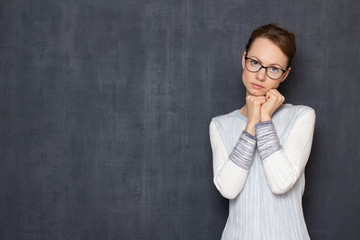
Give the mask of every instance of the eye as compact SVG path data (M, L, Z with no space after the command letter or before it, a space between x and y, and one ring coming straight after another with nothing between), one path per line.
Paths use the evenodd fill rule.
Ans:
M271 73L277 73L281 70L280 69L275 67L273 67L269 68L269 69Z
M251 65L253 66L257 66L260 64L255 60L251 60Z

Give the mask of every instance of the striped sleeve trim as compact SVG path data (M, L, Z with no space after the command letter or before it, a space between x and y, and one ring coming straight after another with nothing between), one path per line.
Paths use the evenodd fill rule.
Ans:
M248 133L244 130L240 136L238 141L232 152L228 158L238 166L246 170L249 170L253 160L256 144L256 137L255 137Z
M261 160L265 159L275 152L281 149L281 146L274 126L272 121L270 120L268 121L267 121L256 124L256 128L257 146Z

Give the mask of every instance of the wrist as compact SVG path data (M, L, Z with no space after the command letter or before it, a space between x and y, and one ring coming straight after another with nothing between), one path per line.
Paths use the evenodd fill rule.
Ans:
M253 136L257 135L256 134L256 129L255 125L256 127L255 123L253 124L248 122L248 124L246 126L245 131Z
M264 115L266 114L262 115L261 116L261 122L270 121L271 120L271 116L269 115Z

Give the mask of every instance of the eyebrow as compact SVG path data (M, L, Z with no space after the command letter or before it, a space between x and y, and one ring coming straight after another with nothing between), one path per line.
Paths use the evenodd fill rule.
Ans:
M272 63L270 64L266 67L271 66L276 66L276 65L280 67L280 68L284 70L286 68L283 68L280 64L276 63ZM256 60L262 64L263 64L261 60L255 56L248 56L248 57L252 58L256 58L254 59Z

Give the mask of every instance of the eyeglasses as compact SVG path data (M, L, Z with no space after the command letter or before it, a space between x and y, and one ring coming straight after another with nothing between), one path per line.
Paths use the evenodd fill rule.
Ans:
M280 68L272 66L268 66L266 67L261 64L256 60L253 59L246 56L245 57L245 65L248 71L249 70L251 72L257 72L261 70L263 67L266 71L266 73L268 77L274 80L276 80L282 77L283 75L288 69L284 70Z

